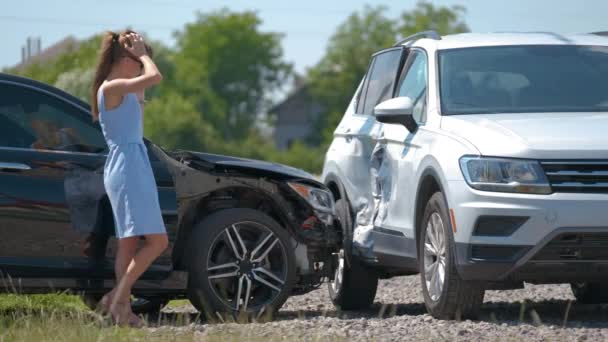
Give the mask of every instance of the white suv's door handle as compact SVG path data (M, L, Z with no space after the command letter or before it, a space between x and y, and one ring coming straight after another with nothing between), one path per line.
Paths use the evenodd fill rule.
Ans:
M347 128L344 132L344 136L346 140L347 143L350 143L352 141L353 135L351 132L351 128Z
M21 163L7 162L0 162L0 170L16 170L21 171L26 170L30 170L31 168L29 165Z

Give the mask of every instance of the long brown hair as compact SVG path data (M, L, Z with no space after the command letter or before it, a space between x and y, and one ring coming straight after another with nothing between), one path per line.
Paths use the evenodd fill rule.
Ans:
M113 64L123 57L130 55L130 52L124 48L124 45L130 43L126 35L135 32L131 30L127 30L119 34L109 31L105 33L102 39L101 47L100 51L91 93L91 105L93 120L97 121L99 117L98 91L102 83L106 80L112 69ZM152 48L147 44L145 44L147 54L152 58Z

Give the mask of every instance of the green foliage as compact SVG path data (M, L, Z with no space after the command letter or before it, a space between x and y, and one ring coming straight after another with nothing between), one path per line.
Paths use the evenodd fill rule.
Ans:
M212 126L204 120L193 104L180 95L175 93L168 93L160 97L155 98L148 103L145 108L144 121L144 129L146 137L157 144L166 148L173 149L177 148L195 150L204 150L208 151L214 147L214 142L218 140L217 135Z
M76 69L65 72L59 75L57 80L55 83L55 87L59 88L85 101L89 100L91 92L90 90L94 77L95 72L94 68L89 68L87 69Z
M296 166L303 169L316 174L320 174L322 170L323 166L325 152L325 148L321 147L312 148L305 145L299 141L295 141L288 150L279 153L272 161L288 165Z
M283 61L283 52L281 47L279 34L260 32L261 21L255 12L234 13L225 9L211 14L199 13L196 22L186 25L184 31L177 34L178 48L175 58L176 76L179 81L176 85L180 92L195 102L200 112L206 113L223 138L234 140L245 137L252 126L259 112L269 105L267 96L274 90L279 88L290 72L291 66Z
M75 45L68 47L67 52L61 55L56 59L45 63L44 65L36 63L30 66L21 72L14 70L8 70L9 73L17 73L23 76L38 80L39 81L53 85L57 82L61 74L68 72L72 72L76 70L87 70L94 66L101 41L101 36L94 36Z
M45 295L22 295L10 293L8 294L0 294L0 316L16 312L30 313L43 311L60 311L65 313L81 311L87 308L78 296L70 295L65 293L61 293Z
M401 23L398 30L402 36L410 35L422 31L433 29L443 35L467 32L470 30L462 18L466 13L466 9L462 6L457 5L449 7L435 7L431 2L422 1L417 4L416 8L408 12L404 12L401 16Z

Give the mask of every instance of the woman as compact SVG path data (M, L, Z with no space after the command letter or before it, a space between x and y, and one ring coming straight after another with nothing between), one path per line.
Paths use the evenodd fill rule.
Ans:
M130 298L133 284L158 256L167 248L168 240L159 205L156 185L145 146L143 142L142 107L144 90L159 83L163 78L149 54L151 50L144 42L140 35L132 31L127 31L121 34L107 33L103 40L92 91L92 113L94 120L99 120L109 151L104 170L104 186L112 207L118 241L118 248L115 264L116 286L100 300L101 309L110 314L116 323L140 326L144 323L131 311ZM137 252L138 242L142 236L145 241L144 246Z

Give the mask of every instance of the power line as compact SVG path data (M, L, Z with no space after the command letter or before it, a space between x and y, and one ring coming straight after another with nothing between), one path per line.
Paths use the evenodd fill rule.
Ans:
M194 10L202 8L200 2L184 3L168 0L163 1L163 0L130 1L118 0L105 0L104 3L119 3L122 5L127 5L141 7L141 6L148 7L168 7L186 9L192 9ZM334 8L319 8L303 7L299 8L291 7L274 7L252 8L243 7L244 10L248 10L268 12L292 12L295 14L299 14L303 12L312 12L315 16L333 13L349 14L353 12L353 10ZM216 6L215 9L224 8L230 8L227 6ZM98 5L98 1L92 0L95 1Z
M78 21L58 19L53 18L39 17L9 16L11 15L0 15L0 20L8 20L16 22L42 22L51 24L66 25L76 25L94 27L111 27L124 26L124 23L120 24L115 24L103 23L87 21ZM142 27L155 30L176 30L176 27L154 25L142 24L132 24L132 26Z
M96 27L103 31L108 28L117 27L124 28L125 26L134 27L146 31L156 30L159 31L169 31L173 32L182 29L185 23L176 27L158 25L154 25L131 23L128 26L123 23L117 23L113 24L87 21L77 21L43 17L28 17L22 16L0 15L0 20L6 20L21 23L33 23L31 22L71 26L78 25L84 27ZM325 34L325 32L317 31L309 31L287 30L273 29L272 31L277 31L281 33L297 35L314 35Z

